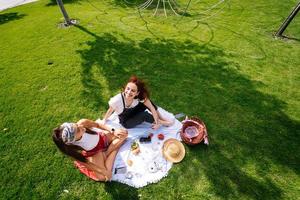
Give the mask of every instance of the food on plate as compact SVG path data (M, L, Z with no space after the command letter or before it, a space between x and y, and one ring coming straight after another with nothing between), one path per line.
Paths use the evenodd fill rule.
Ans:
M127 161L128 166L132 166L133 165L133 161L129 159Z
M135 150L136 149L139 147L139 143L136 141L134 141L131 145L131 150Z

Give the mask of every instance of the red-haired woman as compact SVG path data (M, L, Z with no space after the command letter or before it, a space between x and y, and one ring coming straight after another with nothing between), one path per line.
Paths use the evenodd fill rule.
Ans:
M77 161L76 163L80 165L85 167L89 172L89 174L85 174L97 181L107 181L111 179L112 175L112 169L115 158L120 147L127 138L127 131L123 129L119 129L115 130L105 125L97 123L91 120L86 119L82 119L75 123L64 123L58 127L54 129L52 137L54 142L61 151L65 154L71 157ZM102 129L101 132L97 132L91 129L95 127Z
M106 113L103 119L104 123L111 115L114 111L119 117L119 122L126 128L132 128L139 124L143 122L147 122L152 124L152 128L155 129L159 128L161 125L168 126L172 125L174 123L174 119L166 119L166 117L163 117L157 109L157 106L153 104L149 98L149 92L146 87L145 83L140 79L135 76L131 76L127 83L123 88L123 91L110 99L109 104L109 108ZM151 113L145 110L148 109Z

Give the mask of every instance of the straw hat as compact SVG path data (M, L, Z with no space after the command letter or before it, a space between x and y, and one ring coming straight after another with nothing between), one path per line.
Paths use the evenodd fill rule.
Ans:
M163 145L162 150L163 155L165 158L167 160L171 162L176 163L181 162L185 155L185 149L182 143L179 141L175 139L171 138L171 139L166 140Z

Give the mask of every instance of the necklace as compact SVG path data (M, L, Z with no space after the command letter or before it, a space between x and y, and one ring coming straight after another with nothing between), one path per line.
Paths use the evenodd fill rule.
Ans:
M132 105L133 101L133 99L129 100L126 98L125 93L123 93L124 101L125 107L128 108Z
M130 107L133 101L132 99L131 102L127 102L129 101L125 99L125 105L128 109Z

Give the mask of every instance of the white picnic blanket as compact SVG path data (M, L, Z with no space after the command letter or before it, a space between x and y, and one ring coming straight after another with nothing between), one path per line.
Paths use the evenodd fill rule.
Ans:
M134 128L128 130L129 135L127 140L122 146L119 151L116 157L113 169L113 173L112 180L126 184L136 188L139 188L147 185L151 183L155 183L167 175L172 166L172 163L166 160L162 155L162 146L165 140L171 138L175 138L181 141L179 132L182 126L181 122L175 119L174 115L170 113L159 107L158 110L164 118L176 120L172 126L168 127L163 126L156 130L151 129L151 124L147 123L143 123ZM123 127L119 123L118 117L114 114L108 119L108 124L115 128ZM133 141L138 141L140 148L141 152L137 155L133 155L131 151L131 145ZM140 143L138 139L142 136L146 136L150 133L154 134L152 138L151 143ZM159 140L157 135L161 133L164 135L164 140ZM127 160L132 160L132 164L133 165L129 166Z
M28 3L34 2L38 0L0 0L0 11L2 11L6 9L14 7Z

